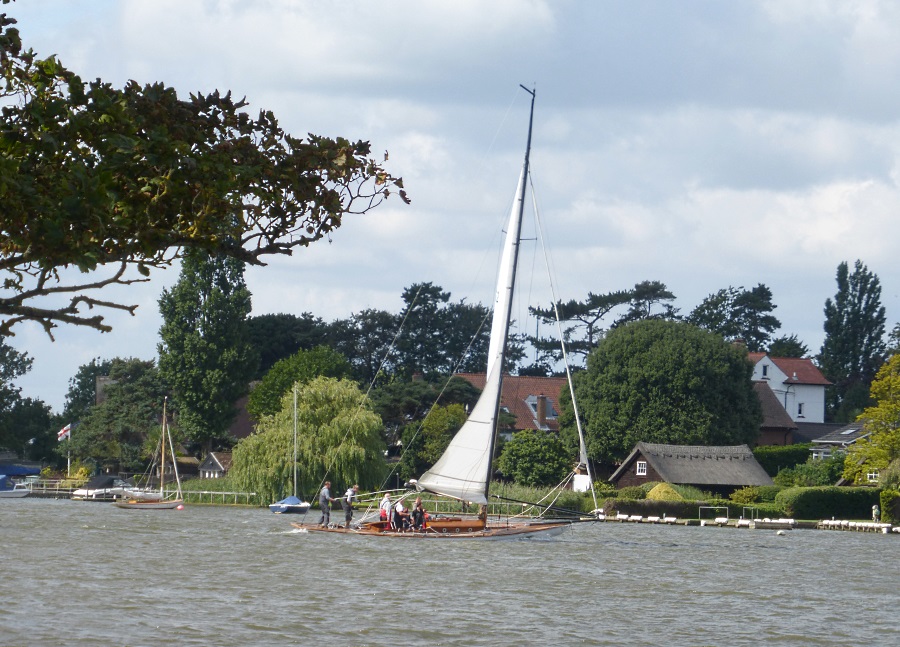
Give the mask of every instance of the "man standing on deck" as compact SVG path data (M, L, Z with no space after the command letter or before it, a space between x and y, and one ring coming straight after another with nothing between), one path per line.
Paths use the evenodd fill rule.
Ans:
M359 486L355 484L350 488L348 489L341 501L341 503L345 513L345 528L349 528L353 515L353 504L355 501Z
M331 484L330 481L325 481L319 496L319 503L322 513L322 517L318 525L327 527L330 522L330 511L331 503L334 499L330 496L330 488Z

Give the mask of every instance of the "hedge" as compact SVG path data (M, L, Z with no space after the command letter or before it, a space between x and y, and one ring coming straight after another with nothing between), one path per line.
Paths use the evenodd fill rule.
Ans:
M881 521L888 523L895 523L900 522L900 491L894 490L883 490L880 495L881 507Z
M732 519L741 518L746 513L747 518L755 517L762 518L776 518L784 516L783 509L776 504L766 503L743 505L723 500L697 501L672 501L608 498L603 503L604 514L608 516L614 516L618 514L637 515L643 517L656 516L661 517L666 516L681 519L698 519L700 507L707 507L714 506L728 509L728 517ZM718 512L715 516L721 516Z
M811 444L797 444L784 446L776 445L755 447L752 451L757 461L770 476L775 477L781 469L790 468L807 462L811 455L810 450Z
M870 519L873 505L879 503L880 490L869 487L845 487L826 486L805 488L797 487L784 489L775 496L775 503L781 506L788 517L810 520L835 518L840 519Z

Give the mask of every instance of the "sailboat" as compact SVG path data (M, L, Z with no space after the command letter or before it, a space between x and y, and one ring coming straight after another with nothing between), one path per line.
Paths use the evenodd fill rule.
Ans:
M464 538L497 539L559 534L570 525L571 521L512 519L489 521L487 515L492 461L496 442L504 366L512 308L529 166L535 92L522 86L532 97L525 158L518 184L516 197L507 224L494 301L485 386L471 413L438 461L417 480L412 483L418 491L439 495L480 506L480 512L476 517L454 516L434 516L427 521L422 532L397 532L388 521L363 521L355 528L323 527L293 523L295 527L311 531L416 538Z
M183 496L172 439L168 427L166 409L167 397L163 405L161 436L159 448L159 466L160 484L158 493L143 492L114 502L115 506L126 509L142 509L146 510L183 509ZM169 448L169 454L177 486L175 498L166 498L165 487L167 452L167 443Z
M304 514L308 512L311 506L310 503L301 500L297 495L297 391L295 386L293 393L293 413L294 417L293 434L293 495L269 505L269 509L274 513L279 514Z

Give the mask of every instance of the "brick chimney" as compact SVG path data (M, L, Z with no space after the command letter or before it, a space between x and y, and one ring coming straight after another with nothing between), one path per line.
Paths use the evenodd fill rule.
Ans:
M541 394L537 396L537 401L536 410L538 426L542 429L546 429L547 425L547 399L545 395Z

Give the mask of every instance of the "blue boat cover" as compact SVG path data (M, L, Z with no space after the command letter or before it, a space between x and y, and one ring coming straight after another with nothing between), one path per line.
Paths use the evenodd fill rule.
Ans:
M281 505L299 505L303 503L302 500L294 496L290 496L280 501L276 502L276 505L280 504Z
M22 465L5 463L0 465L0 474L10 476L16 476L39 475L41 470L39 467L26 466Z

